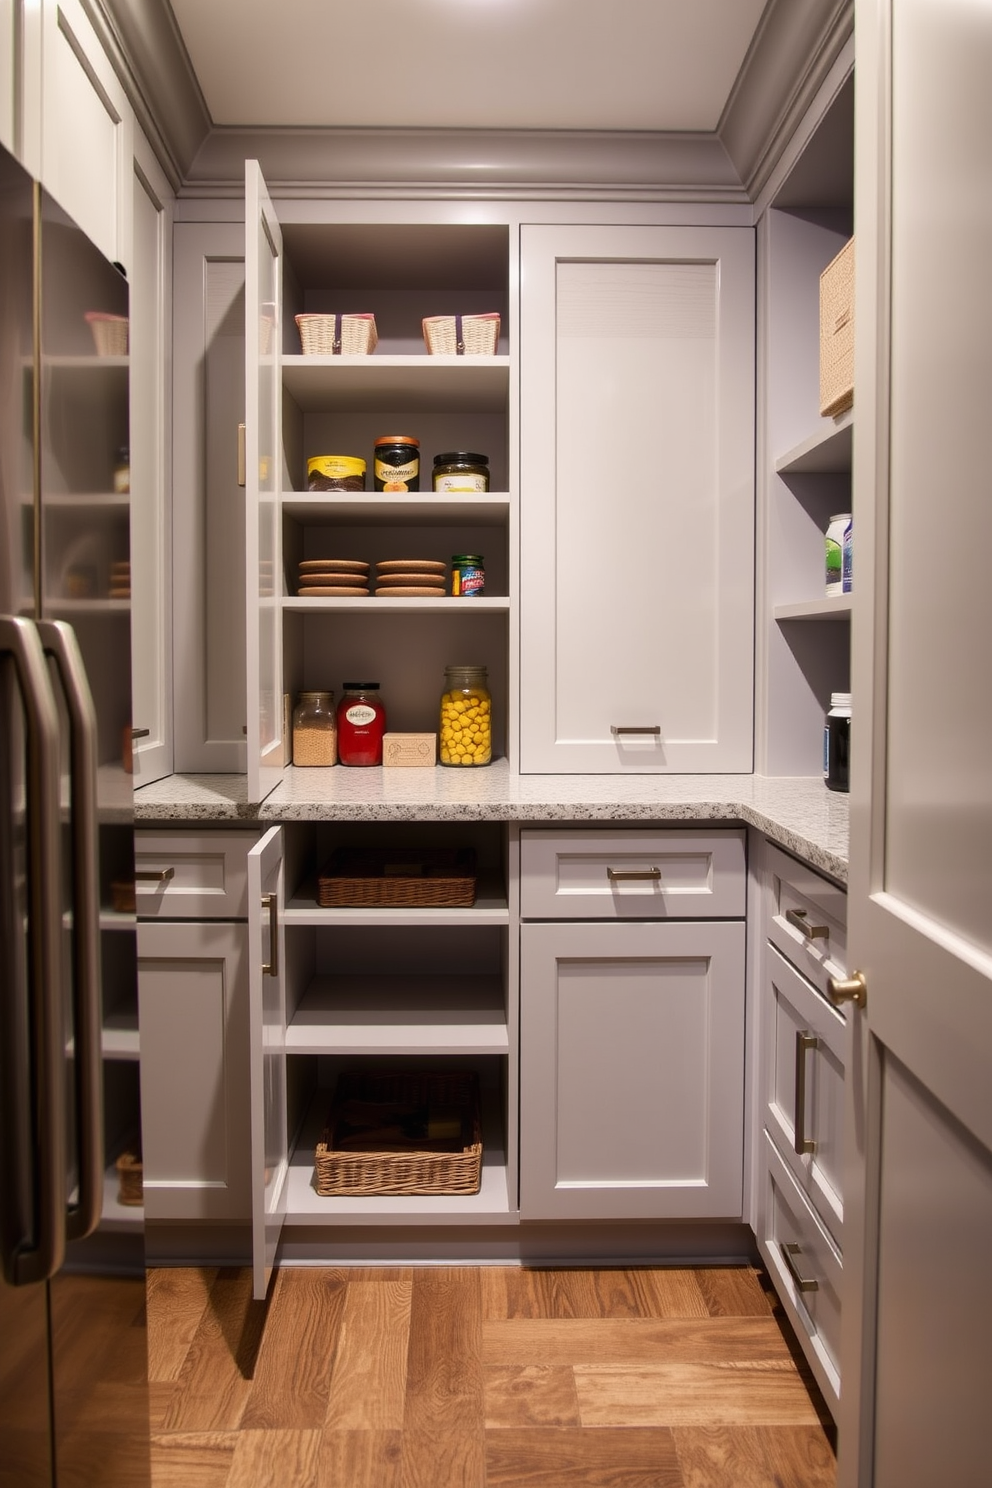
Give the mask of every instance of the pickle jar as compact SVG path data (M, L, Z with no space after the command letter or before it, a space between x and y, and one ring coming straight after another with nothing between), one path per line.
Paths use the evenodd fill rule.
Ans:
M305 691L300 694L292 719L292 745L293 765L302 767L335 765L337 761L337 726L332 691Z
M439 759L443 766L477 766L490 764L492 757L492 715L487 668L479 666L450 666L445 669L445 686L441 699L439 728L440 738Z

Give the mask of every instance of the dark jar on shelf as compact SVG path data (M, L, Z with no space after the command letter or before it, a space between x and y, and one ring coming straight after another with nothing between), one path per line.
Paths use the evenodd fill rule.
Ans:
M343 695L337 707L338 761L343 766L377 766L382 764L383 740L386 724L386 712L378 692L379 682L347 682L343 682Z
M434 492L444 494L480 494L488 492L490 487L490 475L487 455L466 451L447 451L434 456L432 480Z
M828 788L840 792L849 792L849 768L851 713L851 695L847 693L832 693L831 698L831 708L825 720L824 733L824 756L823 765L824 781Z
M392 435L381 436L375 441L374 454L374 490L384 492L419 492L419 440L411 436Z

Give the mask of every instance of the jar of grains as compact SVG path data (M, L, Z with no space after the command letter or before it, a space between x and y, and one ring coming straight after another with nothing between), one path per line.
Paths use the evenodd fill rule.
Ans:
M440 764L454 766L474 766L490 764L492 757L492 720L487 668L479 666L450 666L445 668L445 687L440 706Z
M306 691L301 693L292 719L292 747L293 765L302 767L335 765L337 761L337 725L332 691Z

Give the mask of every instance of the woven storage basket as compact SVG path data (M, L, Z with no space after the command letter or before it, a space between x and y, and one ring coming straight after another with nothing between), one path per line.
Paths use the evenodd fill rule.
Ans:
M471 1194L479 1191L481 1179L482 1139L477 1077L471 1072L428 1072L350 1071L340 1076L325 1131L315 1150L315 1188L318 1195ZM414 1133L407 1139L383 1141L378 1147L371 1136L368 1150L356 1150L363 1121L374 1131L377 1114L383 1128L406 1127ZM433 1111L448 1119L454 1112L461 1131L458 1136L430 1139L418 1134ZM336 1144L349 1142L348 1151Z
M500 313L492 312L486 314L438 316L425 318L422 323L424 339L429 353L440 355L494 355L497 349L500 327Z
M294 317L300 333L303 355L366 355L374 352L378 339L374 315L370 313L338 314L304 314Z
M118 1178L118 1201L123 1205L138 1206L143 1204L143 1160L132 1151L126 1151L117 1158L115 1166Z
M85 318L90 327L98 356L127 356L129 348L129 322L127 317L92 311L85 314Z
M836 416L853 405L854 349L854 241L853 237L820 275L820 411L822 416Z
M415 849L371 850L339 848L318 877L317 903L322 907L469 907L475 903L476 880L475 855L471 849L443 849L420 851Z

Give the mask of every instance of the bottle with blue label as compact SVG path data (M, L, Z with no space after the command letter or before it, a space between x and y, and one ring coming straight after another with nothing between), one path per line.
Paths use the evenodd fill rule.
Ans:
M849 767L851 712L851 693L832 693L831 698L831 708L825 719L823 742L823 768L824 782L829 789L841 792L849 791Z
M827 597L840 596L844 591L844 555L845 533L852 521L851 513L842 513L831 516L825 539L825 571L826 583L825 592Z

